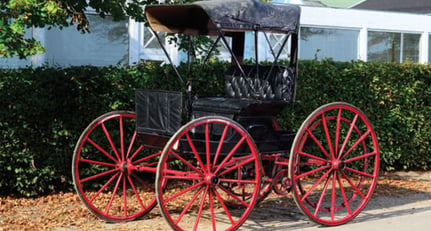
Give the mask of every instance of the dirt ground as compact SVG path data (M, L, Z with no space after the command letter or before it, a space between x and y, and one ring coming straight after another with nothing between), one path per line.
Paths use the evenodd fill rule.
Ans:
M13 230L49 230L62 231L85 230L171 230L156 207L152 212L140 220L121 223L107 223L92 215L82 203L74 192L58 193L33 199L4 197L0 197L0 231ZM431 200L431 172L396 172L383 174L379 179L377 187L367 207L356 219L358 223L367 219L367 209L383 207L389 211L402 203L411 203L404 200ZM307 230L318 226L306 218L296 206L291 196L281 197L273 193L255 208L250 216L240 230L286 230L290 229L295 230L302 229ZM431 210L431 203L428 208Z

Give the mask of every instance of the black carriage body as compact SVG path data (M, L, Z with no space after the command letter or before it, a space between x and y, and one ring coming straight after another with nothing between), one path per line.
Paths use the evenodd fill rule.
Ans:
M216 41L222 41L232 55L232 66L225 74L225 96L201 98L188 102L192 112L190 119L211 115L220 115L236 120L250 133L261 153L287 153L293 141L295 133L278 131L274 123L274 118L287 106L294 102L295 94L295 82L297 75L297 56L300 9L297 5L269 3L264 3L253 0L238 0L232 1L213 0L209 1L200 1L187 5L167 5L147 6L146 15L151 29L157 32L177 33L192 35L215 35L219 37ZM160 104L168 101L163 98L172 93L162 94L158 91L146 93L138 90L136 99L137 105L137 130L144 138L146 145L162 148L168 139L179 127L179 122L171 120L181 118L181 109L168 111L169 106ZM258 63L257 36L259 32L264 34L274 58L274 62L269 65L262 65ZM255 36L255 65L246 65L242 63L244 52L245 32L252 32ZM272 49L266 33L275 33L284 34L282 46L277 52ZM285 46L290 48L289 63L283 67L277 62ZM195 131L193 138L198 148L202 136L201 131ZM152 100L152 106L144 105L149 102L147 97L139 97L145 95L161 98ZM230 142L233 146L237 141L235 137L231 137L224 142ZM217 135L219 131L215 127L211 135ZM231 37L232 44L227 43L226 37ZM154 109L158 104L163 109ZM176 129L167 125L176 125ZM230 147L230 143L225 146Z
M194 223L193 230L220 230L236 230L243 224L256 204L265 199L272 190L282 196L290 192L299 209L314 222L328 226L341 225L356 217L370 199L379 175L379 151L376 135L370 122L360 110L352 105L341 102L329 103L318 108L307 117L300 127L297 134L278 130L274 117L295 101L295 82L297 75L297 64L299 8L291 5L266 3L250 0L213 0L198 2L188 5L150 6L146 7L146 15L150 26L156 31L197 35L219 35L215 42L222 41L230 53L234 66L225 73L225 97L194 98L187 85L187 98L178 92L151 90L136 90L136 113L125 111L116 111L104 114L90 123L81 135L75 147L73 158L72 173L75 188L81 200L97 216L107 221L124 221L136 219L148 213L158 203L162 215L174 230L190 229ZM242 61L246 32L253 32L257 49L258 32L263 34L268 42L267 32L277 32L285 35L278 53L273 50L274 62L270 65L261 65L255 55L255 65L244 65ZM285 44L290 44L290 61L285 67L277 62ZM187 115L182 114L183 98L187 99ZM191 121L180 128L184 115ZM232 37L232 47L227 41L226 36ZM136 139L138 133L144 143Z

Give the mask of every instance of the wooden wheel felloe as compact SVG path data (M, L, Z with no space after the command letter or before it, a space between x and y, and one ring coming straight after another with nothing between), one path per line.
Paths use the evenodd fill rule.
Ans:
M74 186L80 198L92 213L104 220L112 222L117 221L133 220L142 216L149 212L156 204L154 189L155 170L161 151L147 149L139 140L135 128L135 113L126 111L116 111L102 115L91 123L82 134L76 145L73 156L72 171Z
M377 182L379 167L379 151L376 135L368 119L359 109L349 104L336 102L324 105L314 111L303 123L298 132L292 145L289 166L289 176L292 181L292 188L294 200L303 213L315 222L325 225L338 225L346 223L359 214L369 200Z
M246 220L257 201L261 184L261 164L258 152L252 139L245 129L233 120L217 116L210 116L193 120L179 129L175 135L169 140L164 149L158 165L156 176L156 196L162 214L173 229L178 230L235 230ZM239 204L243 205L235 208L227 206L227 204Z

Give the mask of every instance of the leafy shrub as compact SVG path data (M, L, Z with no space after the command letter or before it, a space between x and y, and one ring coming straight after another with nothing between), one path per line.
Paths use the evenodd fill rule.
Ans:
M74 146L81 133L92 120L102 114L114 110L134 110L134 92L136 88L175 90L184 92L184 84L173 75L173 70L154 62L143 62L131 67L73 67L61 69L44 67L13 70L0 70L0 193L30 196L61 190L72 190L71 163ZM296 130L307 116L320 105L335 101L345 101L357 106L364 111L374 126L378 136L383 170L398 170L429 169L431 165L431 120L431 67L417 64L387 64L356 62L334 62L330 60L322 61L300 61L296 98L298 102L286 109L278 118L281 127L291 130ZM215 61L202 68L198 65L180 65L178 69L184 80L195 79L193 87L195 93L200 96L223 95L223 79L228 63Z
M381 157L381 165L383 170L428 170L431 166L431 149L430 145L431 137L431 123L429 119L431 114L431 66L416 64L375 63L355 62L334 62L329 60L320 61L301 61L297 87L297 98L300 102L287 109L282 115L280 120L284 126L297 128L305 117L320 105L335 101L343 101L348 102L360 108L367 116L373 125L378 138Z
M181 90L182 86L178 79L174 77L171 69L152 62L144 62L135 66L129 67L74 67L61 69L44 67L13 70L0 70L0 192L4 194L15 194L29 196L48 193L57 190L72 190L71 161L75 144L81 133L89 123L103 113L114 110L134 110L135 105L134 92L136 88L176 90ZM210 66L211 70L207 72L215 82L219 81L215 74L224 72L219 65ZM202 87L203 82L197 81L196 89L202 88L201 94L208 91L213 91L221 84L211 84L216 87ZM197 79L206 79L204 75L196 76L200 73L194 65L190 77ZM178 68L186 75L185 67Z

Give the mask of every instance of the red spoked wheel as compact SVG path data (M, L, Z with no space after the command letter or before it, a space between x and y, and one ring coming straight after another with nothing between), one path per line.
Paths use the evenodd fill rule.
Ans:
M337 102L324 105L317 109L304 121L297 134L292 146L289 167L289 176L292 181L293 196L296 203L303 213L315 222L328 226L344 224L358 215L370 199L378 178L379 164L379 150L376 135L369 121L361 111L350 104Z
M133 220L142 216L149 212L156 204L154 184L156 168L161 151L146 148L138 138L135 128L135 113L126 111L115 111L103 115L93 121L83 132L76 145L73 156L72 171L74 185L79 197L90 211L101 219L111 222Z
M196 119L191 121L178 130L176 134L169 140L164 149L158 165L156 176L156 196L162 214L174 230L235 230L246 220L257 201L261 184L261 164L259 154L251 137L244 128L234 121L225 117L211 116ZM227 206L227 204L242 204L234 208Z

